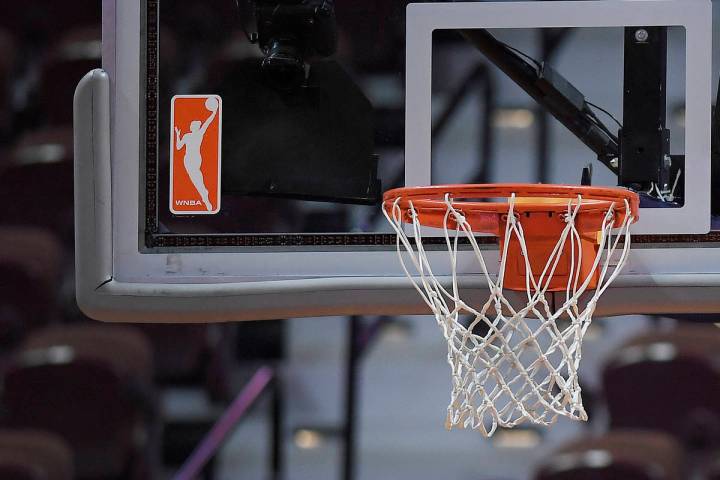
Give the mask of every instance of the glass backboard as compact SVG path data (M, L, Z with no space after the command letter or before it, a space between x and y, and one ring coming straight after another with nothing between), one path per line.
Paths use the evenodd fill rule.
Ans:
M103 1L103 69L85 77L76 94L76 190L79 300L89 315L108 320L212 321L351 313L425 313L396 259L396 239L378 207L382 192L394 187L446 183L511 182L620 185L637 190L644 197L628 266L603 305L607 314L713 310L717 307L712 287L720 283L720 234L712 232L710 204L710 122L712 99L712 12L710 1L645 0L421 3L370 1L195 1L145 0L138 2ZM468 266L466 288L483 280ZM492 239L487 239L488 254L497 256Z

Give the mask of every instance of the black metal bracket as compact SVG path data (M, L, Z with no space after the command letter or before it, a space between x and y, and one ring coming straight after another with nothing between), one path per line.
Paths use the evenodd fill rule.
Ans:
M623 126L620 134L621 144L621 154L619 160L619 184L639 190L649 190L654 185L661 190L667 190L671 182L670 174L673 162L670 153L670 133L666 126L666 118L667 34L667 27L626 27L625 32Z

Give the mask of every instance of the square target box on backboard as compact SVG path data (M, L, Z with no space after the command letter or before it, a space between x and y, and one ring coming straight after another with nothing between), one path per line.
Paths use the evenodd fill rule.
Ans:
M216 214L220 211L221 183L222 99L217 95L175 95L171 102L170 203L169 208L172 213L178 215L191 215Z

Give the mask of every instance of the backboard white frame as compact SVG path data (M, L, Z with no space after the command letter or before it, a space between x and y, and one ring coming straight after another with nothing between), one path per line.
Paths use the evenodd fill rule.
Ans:
M703 234L710 231L710 126L712 98L712 8L710 0L604 0L596 1L469 2L461 3L425 3L409 4L407 13L406 67L407 71L406 116L405 180L407 186L431 185L432 77L432 38L434 30L486 28L492 29L513 28L667 26L684 26L686 33L686 124L685 205L680 208L657 209L647 208L641 210L641 220L632 231L637 234Z
M141 54L142 24L141 1L103 0L103 70L92 71L80 82L75 97L75 201L76 283L78 304L88 316L105 321L201 322L350 314L408 314L429 312L404 274L393 250L358 249L347 248L306 251L262 251L242 249L220 253L201 250L141 253L140 211L141 119ZM626 268L602 299L595 314L658 313L687 312L689 308L698 313L720 312L720 242L689 249L687 245L643 245L633 250ZM605 8L621 17L631 5L631 23L648 24L648 18L657 18L655 8L663 8L662 24L688 23L686 19L710 18L710 3L705 0L625 0L602 2L536 2L522 4L530 9L567 6L578 15ZM408 13L413 25L425 17L422 39L412 28L408 28L408 45L427 44L430 28L446 15L430 7L448 8L454 18L461 12L477 14L479 6L497 12L512 12L521 4L452 4L411 5ZM486 293L484 279L471 265L472 252L461 252L458 261L463 278L462 285L470 301ZM417 155L429 126L421 121L410 126L406 150L408 159ZM699 105L706 92L688 98L695 113L706 110L709 125L710 74L706 64L698 67L708 79L698 83L708 90L708 105ZM702 149L710 143L709 127L690 122L687 129L698 128L691 140ZM408 98L429 102L431 96L418 95L420 86L408 76ZM706 25L686 43L711 45ZM486 259L489 266L497 264L497 249L489 249ZM408 122L416 121L415 106L409 101ZM430 261L445 260L446 253L430 252ZM423 53L423 63L430 59L430 49ZM705 58L705 46L694 57ZM417 184L419 179L410 175L409 184ZM707 132L706 139L694 138ZM451 26L449 19L439 26Z

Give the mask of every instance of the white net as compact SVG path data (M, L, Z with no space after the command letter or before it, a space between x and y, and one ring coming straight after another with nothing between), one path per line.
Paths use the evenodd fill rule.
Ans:
M499 426L509 428L527 422L549 426L560 416L586 421L578 377L582 340L591 322L597 301L622 269L630 250L629 228L634 219L627 201L622 225L614 229L616 217L613 205L605 212L598 238L599 248L590 273L582 279L578 266L582 260L581 238L576 226L576 217L581 213L582 197L569 201L563 217L566 224L540 276L532 272L521 221L515 213L515 195L509 198L503 250L497 275L490 274L471 226L461 212L462 204L455 204L448 194L445 198L444 236L448 251L450 278L443 281L435 276L425 249L418 213L410 200L408 211L410 218L409 229L415 240L411 240L406 232L403 212L398 198L384 214L397 233L398 255L404 271L435 316L448 344L448 362L452 371L452 388L446 423L447 428L473 428L490 437ZM487 282L490 296L483 305L472 306L461 300L458 276L458 254L463 236L467 240ZM525 260L527 304L517 309L503 294L503 282L509 242L513 237L518 240ZM553 309L546 294L564 250L570 252L570 271L565 291L554 294L565 302ZM599 280L594 291L587 288L597 271ZM451 219L458 225L454 230L447 227ZM611 257L618 262L611 268Z

